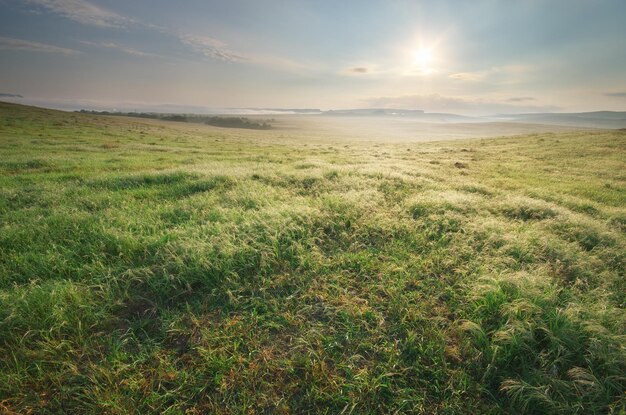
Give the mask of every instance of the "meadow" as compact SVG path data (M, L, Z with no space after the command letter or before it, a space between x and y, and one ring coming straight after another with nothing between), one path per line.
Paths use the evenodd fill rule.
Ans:
M128 118L69 113L0 103L0 414L385 414L625 414L626 402L626 130L573 130L429 142L370 134L365 138L287 128L257 131Z

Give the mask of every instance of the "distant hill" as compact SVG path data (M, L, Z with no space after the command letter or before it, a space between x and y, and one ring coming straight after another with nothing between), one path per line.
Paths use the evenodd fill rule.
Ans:
M333 117L337 119L354 117L369 118L376 120L388 122L397 118L410 122L440 124L509 123L535 125L561 126L575 128L626 129L626 111L600 111L573 113L539 113L499 114L487 116L467 116L450 113L430 113L422 110L390 108L369 108L326 110L311 108L224 108L208 111L156 111L138 112L81 110L81 112L104 115L123 115L146 118L153 118L177 121L192 121L205 122L208 117L219 115L224 116L261 116L265 115L288 116L292 115L325 116ZM0 99L9 95L5 93L0 93Z
M365 117L388 116L393 116L409 118L413 120L434 123L463 123L503 121L530 124L537 124L558 125L570 127L577 127L611 129L626 128L626 112L608 111L583 112L579 113L535 113L513 114L500 114L484 117L472 117L449 113L429 113L421 110L367 108L365 109L348 109L323 111L321 115L340 116L361 116Z
M447 113L427 113L422 110L392 109L382 108L368 108L364 109L354 109L332 110L324 111L322 115L341 116L391 116L406 117L425 122L446 122L481 122L486 121L479 118Z
M389 109L385 108L365 108L363 109L346 109L332 110L324 111L323 114L328 115L336 115L343 116L347 115L354 116L370 116L391 115L414 116L424 115L424 110Z
M19 94L7 93L0 93L0 98L23 98L23 96Z
M530 123L549 124L582 127L607 128L612 129L626 127L626 112L622 111L597 111L593 112L569 113L537 113L515 114L498 114L494 118L511 121Z

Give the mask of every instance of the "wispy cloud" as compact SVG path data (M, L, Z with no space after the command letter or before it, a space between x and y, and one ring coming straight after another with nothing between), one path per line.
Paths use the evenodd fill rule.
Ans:
M246 62L251 60L242 54L229 49L225 43L215 38L188 34L178 34L173 30L126 17L84 0L23 0L27 3L83 24L112 28L127 27L133 25L138 25L176 38L184 44L190 46L197 52L206 57L227 62ZM93 46L105 47L119 50L130 55L139 56L158 56L110 42L103 42L99 43L85 41L81 42Z
M243 54L230 50L224 42L210 37L191 35L183 35L179 37L183 43L192 47L196 51L207 57L227 62L245 62L250 61L250 58L243 55Z
M198 53L208 58L230 63L241 63L279 70L286 71L295 71L308 73L319 69L318 64L307 62L307 63L295 61L290 58L272 55L246 53L232 50L227 43L213 37L188 34L182 34L177 37L182 43L189 46Z
M88 25L93 25L103 27L123 27L133 20L86 1L82 0L24 0L29 4L37 6L48 10L54 13L83 24Z
M27 4L38 7L36 11L45 10L82 24L110 28L129 28L133 26L139 26L178 39L181 43L190 47L196 52L209 59L232 63L245 63L285 70L303 70L308 66L290 59L276 56L254 55L233 50L224 42L213 37L178 32L178 31L121 15L115 12L85 0L22 0ZM115 49L130 55L145 57L164 57L159 55L145 52L111 42L94 42L85 41L81 43L93 46Z
M385 72L378 64L367 62L360 62L352 64L351 66L340 68L337 73L340 75L349 76L363 77L378 76L390 72Z
M483 70L477 71L453 73L449 75L449 78L460 81L471 82L486 82L511 83L516 81L524 74L531 70L530 66L522 65L504 65L506 66L494 67Z
M365 74L371 71L366 67L354 67L349 69L349 72L359 74Z
M626 98L626 92L609 92L611 93L606 93L605 95L610 97L625 98Z
M536 99L532 97L512 97L505 100L507 102L524 102L533 101Z
M409 95L385 97L374 97L361 100L366 106L376 108L388 108L419 109L431 112L453 112L479 114L491 114L500 112L507 113L514 113L534 111L555 111L560 108L552 106L530 105L515 105L506 100L502 101L494 99L485 99L445 96L438 94L430 94L428 95Z
M488 73L484 71L478 72L466 72L456 73L449 75L450 78L461 81L475 82L479 82L484 81Z
M163 56L159 55L141 51L136 49L121 45L111 42L100 42L84 41L80 41L80 43L91 46L113 49L120 51L129 55L140 57L157 57L161 58Z
M36 42L20 39L4 37L0 37L0 49L5 50L19 50L36 52L57 53L67 55L71 55L80 53L79 51L47 44Z

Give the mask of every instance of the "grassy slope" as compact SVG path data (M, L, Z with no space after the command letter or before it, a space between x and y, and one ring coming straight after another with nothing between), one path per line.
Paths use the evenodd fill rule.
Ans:
M608 131L528 135L509 138L432 143L342 141L332 136L298 140L297 132L223 130L207 127L88 116L0 104L0 411L24 413L318 413L600 413L624 411L625 378L626 133Z

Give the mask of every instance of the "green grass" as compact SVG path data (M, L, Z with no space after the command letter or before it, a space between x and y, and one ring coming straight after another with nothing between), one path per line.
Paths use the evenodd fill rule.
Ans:
M626 131L595 131L536 134L503 138L421 143L345 139L331 135L311 136L294 130L251 131L65 113L0 103L0 412L34 414L86 413L189 414L308 413L315 414L436 413L621 414L625 413L626 341Z

